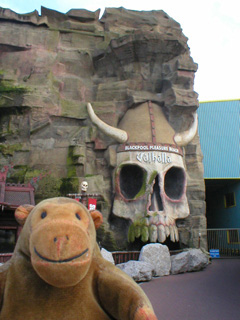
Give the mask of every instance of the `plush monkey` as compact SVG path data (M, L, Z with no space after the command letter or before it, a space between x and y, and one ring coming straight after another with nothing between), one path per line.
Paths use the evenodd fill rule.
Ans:
M105 320L110 319L133 320L157 320L150 302L140 287L127 275L102 257L96 241L96 229L102 224L102 215L97 211L90 212L80 203L70 198L53 198L41 202L36 206L20 206L15 213L16 218L20 224L24 225L14 251L12 258L0 267L0 320Z

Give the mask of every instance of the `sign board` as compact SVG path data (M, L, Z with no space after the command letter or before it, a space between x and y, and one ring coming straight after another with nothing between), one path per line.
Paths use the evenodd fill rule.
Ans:
M220 256L219 249L211 249L209 250L210 254L210 257L213 258L220 258Z
M88 201L88 210L95 210L97 205L97 200L93 198L89 198Z

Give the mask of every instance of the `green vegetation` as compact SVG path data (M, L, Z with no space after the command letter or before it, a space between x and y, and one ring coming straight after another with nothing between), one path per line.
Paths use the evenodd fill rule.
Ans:
M21 165L23 166L18 165L20 166L14 166L13 170L12 168L11 170L11 174L9 178L8 177L8 182L11 183L24 183L25 179L26 171L27 173L28 167L25 165Z
M78 188L79 182L77 178L62 178L61 181L60 190L59 188L60 194L63 196L65 196L69 193L76 193L78 192Z
M135 228L133 224L131 224L128 231L128 242L130 242L130 243L135 241Z
M149 238L149 231L147 226L143 226L141 230L141 241L143 242L147 242Z
M146 224L145 218L140 218L136 220L130 225L128 232L128 242L132 243L133 242L134 242L136 238L141 238L142 243L143 242L147 242L149 238L149 228Z
M147 172L144 171L143 183L140 190L135 197L135 199L142 196L146 193L146 182Z
M149 179L149 180L148 184L151 185L152 184L154 180L157 175L158 172L157 171L153 171Z
M26 86L21 86L12 84L12 81L0 80L0 94L3 93L12 93L12 92L20 94L28 91L28 88L24 87Z
M113 235L111 231L106 231L104 224L97 230L97 241L99 245L109 251L116 251L118 248L115 240Z
M69 147L67 159L67 178L77 177L77 174L74 160L75 158L73 154L73 151L74 147Z
M14 144L12 145L0 144L0 151L3 155L8 156L6 155L12 156L13 156L13 155L15 151L19 151L22 150L22 144Z

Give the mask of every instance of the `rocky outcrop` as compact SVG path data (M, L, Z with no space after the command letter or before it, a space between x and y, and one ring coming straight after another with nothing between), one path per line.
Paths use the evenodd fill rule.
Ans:
M104 216L103 239L109 239L103 245L107 248L111 240L111 246L121 249L128 247L126 242L114 235L120 233L124 234L128 224L115 225L113 230L109 228L109 216L111 212L112 186L112 172L116 159L112 139L106 137L93 126L87 114L86 103L91 102L97 115L104 121L115 126L131 106L150 100L162 106L173 128L178 131L185 130L191 121L191 115L198 107L197 95L193 90L194 74L198 67L191 57L186 38L181 29L180 25L163 11L134 11L121 8L107 8L102 18L99 21L99 11L93 12L74 8L65 14L42 7L40 16L37 11L27 14L18 14L8 9L0 8L0 47L1 51L0 74L0 167L9 166L8 182L33 183L36 189L36 201L49 197L79 192L79 186L84 179L89 182L89 192L102 195L98 205ZM185 155L188 184L187 194L191 213L190 217L178 222L180 247L197 246L199 233L201 232L201 245L206 248L206 224L202 156L198 136L185 148Z

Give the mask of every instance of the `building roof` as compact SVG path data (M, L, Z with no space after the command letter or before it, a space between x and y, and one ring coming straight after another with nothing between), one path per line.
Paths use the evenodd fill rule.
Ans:
M22 184L11 184L7 183L7 185L4 181L0 181L0 206L2 207L6 207L11 210L15 209L19 206L25 204L30 204L35 205L34 194L34 189L29 183L28 185Z
M201 102L198 110L199 126L199 132L201 148L203 154L204 174L204 178L240 178L240 100L228 100L224 101L217 101Z

